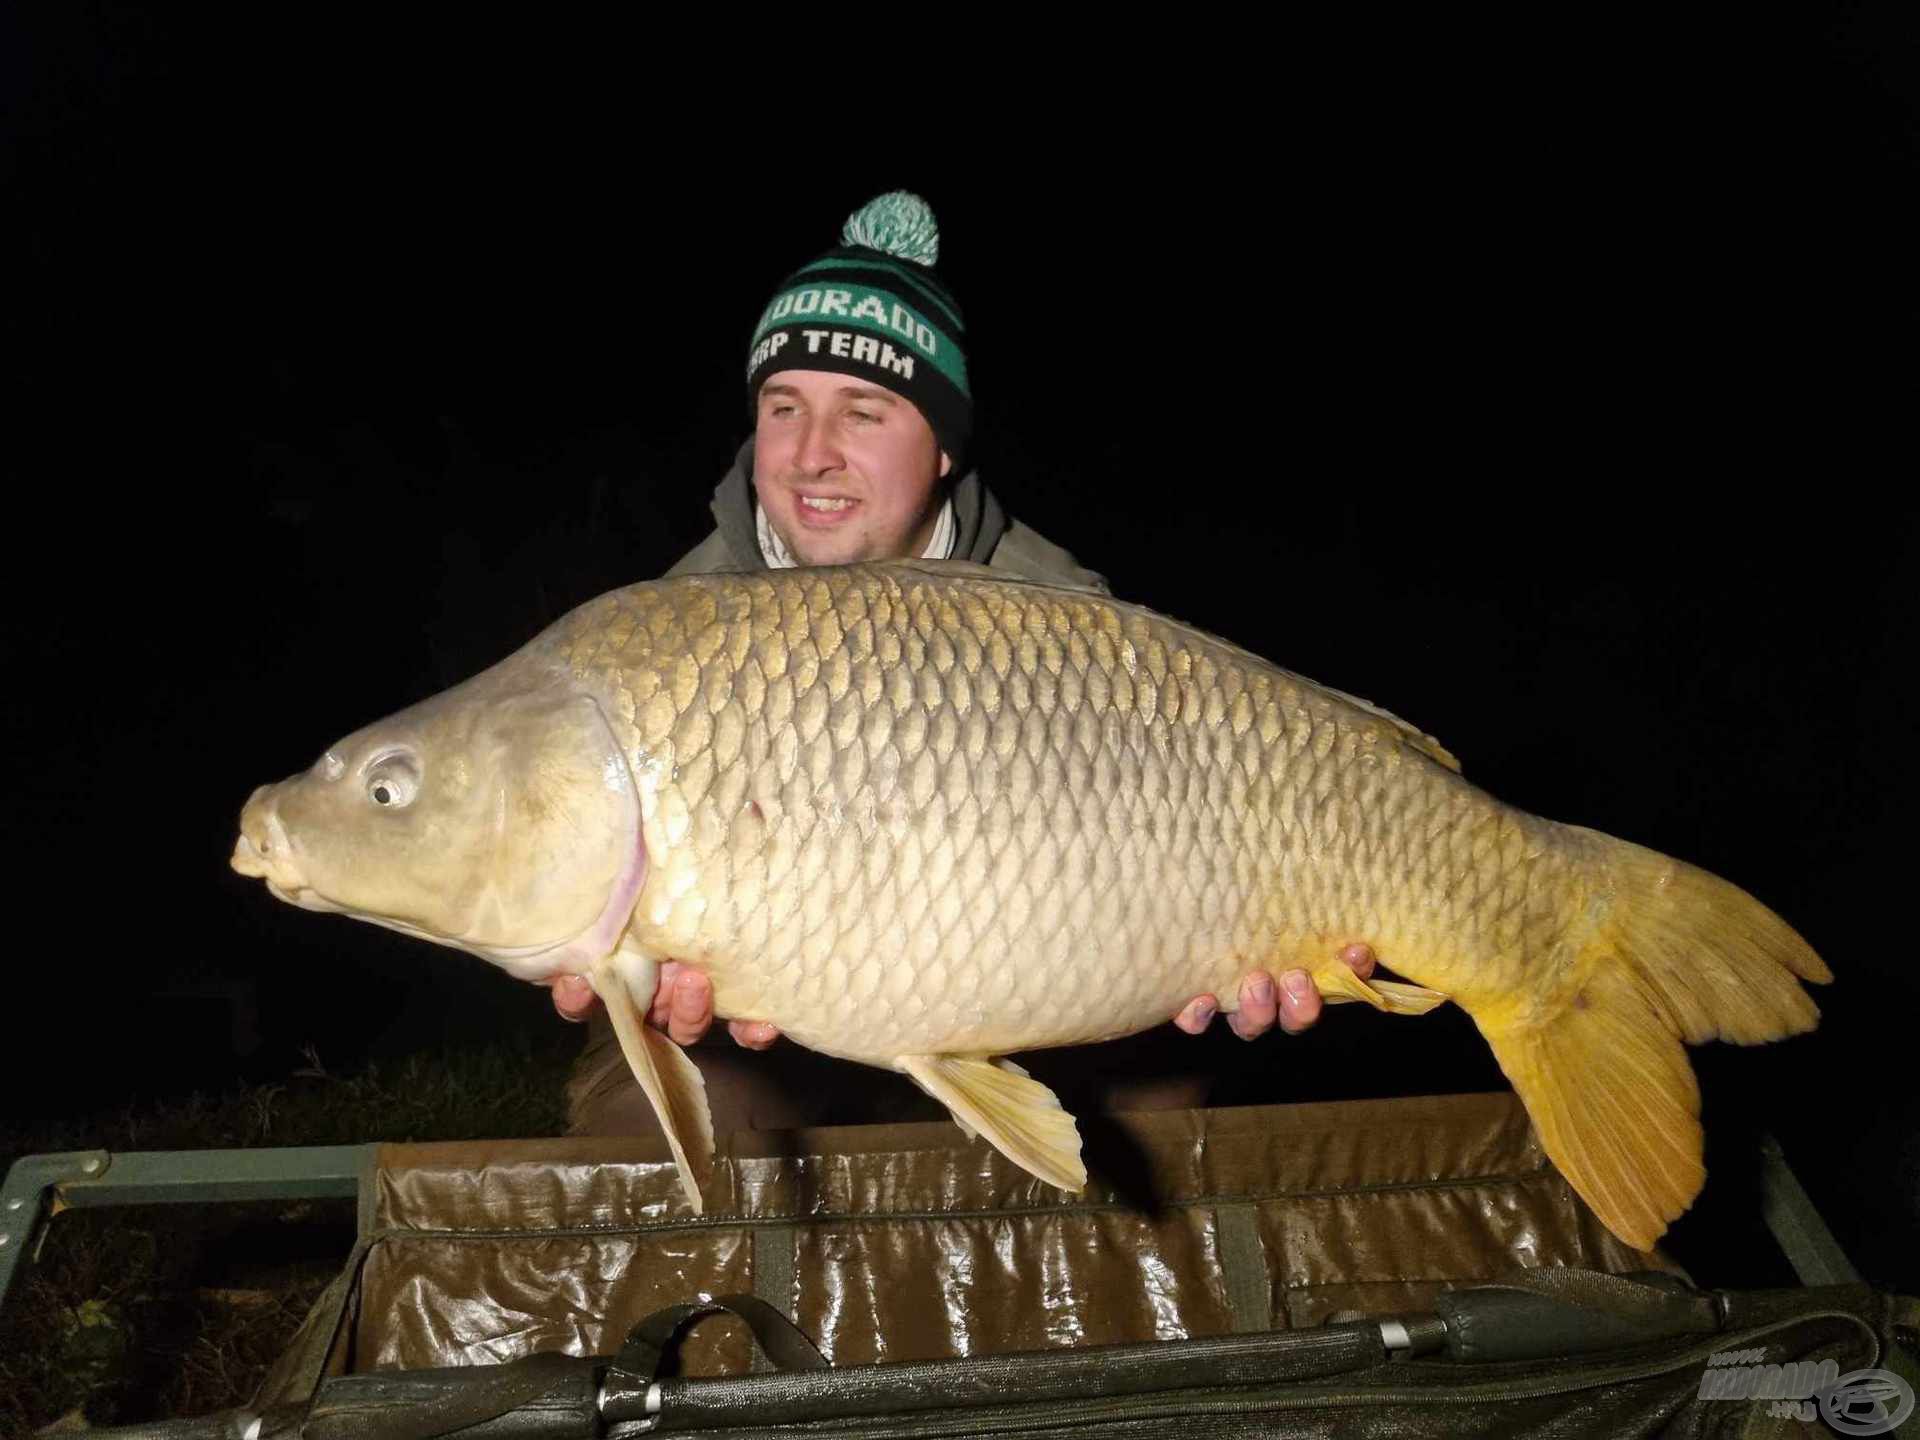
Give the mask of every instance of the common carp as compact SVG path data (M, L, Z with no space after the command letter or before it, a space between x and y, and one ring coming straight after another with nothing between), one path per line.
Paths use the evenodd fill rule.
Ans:
M963 564L926 561L678 578L628 586L581 605L492 669L341 740L305 772L252 794L231 864L295 905L367 920L475 954L530 982L583 973L606 1003L628 1062L658 1112L695 1212L715 1147L700 1073L675 1043L642 1022L663 960L706 971L719 1014L770 1021L803 1046L907 1074L975 1133L1047 1183L1077 1191L1087 1182L1076 1124L1051 1093L1002 1056L1123 1036L1164 1023L1191 995L1213 992L1230 1008L1247 969L1307 968L1326 997L1414 1015L1450 999L1470 1013L1529 1112L1546 1153L1616 1237L1648 1249L1704 1184L1699 1089L1681 1042L1763 1042L1812 1029L1819 1013L1800 981L1828 982L1830 971L1793 928L1739 888L1699 868L1592 830L1520 812L1472 785L1439 742L1394 716L1145 608ZM1336 955L1363 940L1401 980L1362 981Z

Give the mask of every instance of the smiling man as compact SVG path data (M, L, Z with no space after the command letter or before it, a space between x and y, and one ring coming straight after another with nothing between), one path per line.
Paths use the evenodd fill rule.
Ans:
M939 240L932 213L918 197L897 193L876 199L846 222L842 245L792 275L763 309L749 344L747 387L755 432L712 497L716 531L681 560L669 574L828 564L913 556L970 560L1035 580L1106 590L1103 579L1007 513L974 471L964 466L973 412L959 308L933 272Z
M851 563L905 557L969 560L1027 579L1107 591L1103 578L1008 514L975 471L963 465L973 417L959 308L933 272L939 240L932 213L919 197L897 192L876 199L848 220L838 247L791 276L764 309L750 341L746 381L755 430L712 497L716 530L667 572L672 575ZM887 1080L789 1045L766 1056L743 1057L732 1046L703 1045L693 1051L707 1083L717 1129L778 1129L847 1118L889 1118ZM569 1087L570 1132L577 1134L644 1134L658 1131L651 1107L629 1074L611 1027L584 980L565 976L553 986L554 1005L565 1018L590 1020L589 1039ZM1278 1023L1291 1032L1317 1021L1321 1000L1305 971L1290 971L1278 985L1263 971L1246 977L1230 1025L1249 1040ZM1148 1058L1156 1041L1115 1042L1111 1068L1133 1077L1096 1097L1107 1109L1203 1102L1204 1084ZM713 1021L711 989L703 974L667 964L649 1018L682 1045L696 1046ZM778 1038L771 1025L737 1017L728 1023L739 1046L764 1051ZM1219 1011L1215 996L1198 996L1174 1018L1180 1029L1197 1035ZM1345 956L1362 977L1373 971L1372 953L1356 945ZM896 1105L919 1098L907 1081L897 1081Z
M756 526L762 549L808 565L839 565L899 556L944 553L952 543L936 544L942 520L953 526L940 484L951 471L951 462L918 412L900 396L826 371L777 372L761 387L753 461L758 512ZM916 477L916 484L894 483L901 476Z

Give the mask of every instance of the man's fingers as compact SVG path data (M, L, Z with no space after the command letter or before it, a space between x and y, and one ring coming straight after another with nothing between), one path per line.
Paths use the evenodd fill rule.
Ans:
M1239 1010L1229 1018L1230 1027L1238 1037L1244 1040L1255 1039L1270 1029L1276 1017L1276 995L1273 977L1265 972L1256 972L1242 981L1239 998Z
M728 1021L730 1034L737 1044L752 1050L764 1050L770 1048L779 1038L779 1029L767 1021L736 1021Z
M1299 1033L1319 1021L1324 1002L1310 974L1302 968L1286 971L1277 987L1271 974L1263 971L1252 972L1241 981L1238 1010L1228 1017L1229 1026L1238 1037L1249 1041L1266 1033L1277 1020L1286 1033ZM1202 1034L1219 1010L1214 996L1206 995L1193 998L1174 1018L1174 1025L1188 1034ZM1368 979L1374 972L1378 960L1368 943L1358 942L1344 947L1339 956L1361 979Z
M657 987L648 1008L647 1022L666 1032L678 1044L692 1045L708 1032L714 1019L711 982L705 974L673 961L660 965ZM548 982L557 1014L570 1021L584 1021L599 1000L586 977L562 974ZM728 1024L734 1039L745 1048L764 1051L778 1040L780 1031L769 1022L733 1021Z
M1322 998L1307 971L1297 969L1286 972L1281 978L1280 1025L1287 1034L1298 1033L1317 1022L1322 1008Z
M663 1032L668 1029L675 981L684 968L679 962L667 961L659 965L655 992L647 1008L646 1021Z
M666 1030L672 1039L683 1046L694 1044L704 1036L714 1019L711 983L704 974L696 970L683 969L675 977L672 984Z
M563 1019L577 1023L585 1021L598 999L587 978L577 975L561 975L550 982L552 999L557 1012Z
M1218 1012L1217 1002L1211 994L1193 998L1176 1016L1173 1023L1187 1034L1194 1035L1203 1034Z

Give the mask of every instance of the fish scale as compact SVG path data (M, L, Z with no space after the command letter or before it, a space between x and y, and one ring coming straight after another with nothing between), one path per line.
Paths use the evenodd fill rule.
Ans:
M1357 920L1385 951L1398 936L1380 924L1385 878L1359 858L1379 837L1364 824L1383 749L1402 743L1388 722L1355 709L1348 718L1194 632L1069 592L971 581L957 604L939 579L843 569L779 595L768 580L707 580L700 589L631 589L610 602L633 616L584 613L562 647L579 680L632 689L634 671L670 674L675 717L658 714L623 738L659 783L641 788L649 854L673 857L648 884L635 934L645 948L708 968L724 1011L770 1018L804 1044L872 1063L933 1049L995 1053L1122 1034L1163 1018L1188 993L1231 990L1245 969L1321 954ZM713 733L701 695L766 694L735 752L702 762ZM1253 855L1286 849L1320 832L1327 865L1306 857L1286 890L1257 883ZM924 998L925 1009L883 1009L852 1034L839 1018L851 1007L907 992ZM1014 976L987 1023L965 1024L989 972ZM773 798L761 813L771 837L725 811L739 791ZM857 834L868 863L852 871L831 862L834 846ZM971 658L983 683L959 692L942 679ZM1084 683L1097 651L1088 632L1113 654L1102 686ZM746 936L741 918L765 906L768 933ZM971 812L964 849L948 845L959 810ZM1134 901L1126 910L1100 904L1116 880ZM1258 805L1248 776L1264 776L1270 799ZM1093 853L1119 859L1110 880ZM769 848L778 857L763 880L759 860ZM722 778L731 766L746 766L743 784ZM989 917L979 932L952 916ZM866 932L843 944L856 916Z
M694 1209L714 1143L698 1070L641 1016L668 959L708 972L719 1014L768 1021L815 1050L906 1072L970 1129L1052 1184L1084 1185L1077 1130L1053 1096L998 1056L1128 1034L1165 1022L1191 995L1214 994L1231 1010L1246 971L1307 968L1325 998L1415 1015L1451 998L1470 1013L1532 1115L1546 1152L1616 1236L1646 1248L1703 1183L1700 1099L1681 1041L1765 1041L1811 1029L1819 1013L1799 983L1832 976L1781 918L1726 880L1619 839L1515 810L1468 782L1438 742L1389 714L1145 608L957 563L897 563L650 581L591 600L483 675L342 740L315 769L254 794L232 862L307 908L339 910L472 951L530 980L585 973L606 1002L630 1065L659 1112ZM1360 981L1337 956L1362 940L1403 980Z

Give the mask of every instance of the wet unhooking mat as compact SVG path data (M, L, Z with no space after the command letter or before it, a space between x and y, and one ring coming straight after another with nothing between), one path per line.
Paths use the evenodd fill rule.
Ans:
M356 1251L256 1397L257 1435L367 1440L422 1436L769 1435L1378 1436L1836 1433L1791 1399L1702 1398L1709 1360L1788 1366L1764 1387L1883 1366L1915 1303L1859 1286L1735 1293L1696 1291L1664 1256L1633 1251L1609 1235L1546 1162L1514 1096L1491 1094L1101 1117L1085 1124L1094 1184L1079 1198L1054 1190L944 1123L737 1136L717 1167L706 1216L689 1215L663 1143L600 1139L384 1147L364 1189Z

